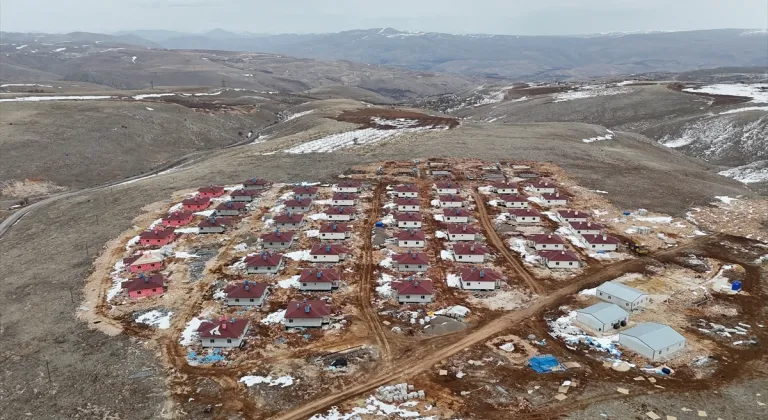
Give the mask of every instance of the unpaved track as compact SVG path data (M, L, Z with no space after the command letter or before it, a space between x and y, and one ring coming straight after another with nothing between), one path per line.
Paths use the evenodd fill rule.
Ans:
M472 193L480 217L480 221L484 228L488 239L509 263L517 275L524 280L534 293L541 295L545 293L544 287L535 280L527 271L519 261L512 255L498 235L488 214L485 202L482 197L478 192L474 191Z

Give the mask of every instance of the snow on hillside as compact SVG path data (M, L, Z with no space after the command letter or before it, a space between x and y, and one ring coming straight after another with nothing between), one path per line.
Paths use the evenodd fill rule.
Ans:
M768 83L759 83L755 84L716 84L693 88L687 88L682 90L686 92L701 93L746 97L752 98L752 103L768 103Z
M27 102L50 101L78 100L93 100L108 99L115 98L112 96L98 96L93 95L89 96L31 96L12 98L6 98L0 99L0 102Z
M660 139L659 143L671 148L688 147L688 153L700 158L711 161L719 159L750 159L759 159L768 157L768 114L756 120L747 123L740 119L738 114L730 115L714 116L697 120L684 126L680 134L669 134Z
M283 118L281 122L286 122L312 113L315 110L307 110L309 111L300 112L293 114L287 115L283 115L282 118Z
M622 88L608 88L602 85L598 85L594 86L585 86L575 91L560 93L553 95L554 102L560 102L604 96L610 96L628 93L632 92L632 89Z
M746 184L764 182L768 182L768 160L763 160L761 161L757 161L750 164L733 168L719 172L720 175L725 176Z

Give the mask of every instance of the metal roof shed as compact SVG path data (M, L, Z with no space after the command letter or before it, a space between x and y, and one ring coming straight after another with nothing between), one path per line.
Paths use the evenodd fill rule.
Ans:
M577 310L576 321L592 330L600 333L605 332L612 331L626 325L629 316L628 312L623 309L619 306L615 304L605 302L601 302L583 309Z
M647 304L649 298L647 294L641 291L617 282L608 281L597 287L596 296L602 300L610 303L614 303L629 311L636 309Z
M653 361L669 358L686 347L686 338L670 327L666 325L655 323L644 323L636 326L619 334L619 343L623 346Z

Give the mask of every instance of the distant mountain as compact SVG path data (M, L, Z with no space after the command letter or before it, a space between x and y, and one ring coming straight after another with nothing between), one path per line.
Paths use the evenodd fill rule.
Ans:
M741 29L706 30L702 31L594 34L581 36L519 36L479 34L463 35L428 32L403 32L390 27L319 34L282 34L278 35L238 34L219 29L203 34L180 34L164 37L149 37L146 32L136 30L135 35L145 36L169 49L198 49L263 52L319 59L346 60L366 63L407 67L411 69L530 80L572 80L614 75L656 72L678 72L726 66L765 66L768 61L768 33Z
M142 47L159 48L159 44L148 40L134 33L124 33L111 35L107 34L83 32L75 32L63 34L28 33L10 32L0 32L0 37L3 43L33 43L37 42L44 43L65 43L69 42L78 43L105 43L113 45L138 46Z

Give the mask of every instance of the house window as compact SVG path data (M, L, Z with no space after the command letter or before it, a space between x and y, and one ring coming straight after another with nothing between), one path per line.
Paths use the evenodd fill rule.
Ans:
M293 323L293 319L288 319L288 321L289 323Z
M215 339L210 339L210 343L215 343Z
M254 299L252 298L251 297L250 302L254 302Z
M227 339L227 343L232 343L232 339Z
M317 259L317 256L313 256L313 259Z
M137 293L135 294L140 295L141 293L141 291L137 291Z
M459 254L458 259L462 259L464 257L460 255Z
M559 262L556 262L555 265L559 266Z
M425 299L425 296L423 295L422 294L421 299Z
M418 265L419 270L421 267L422 269L422 265Z

